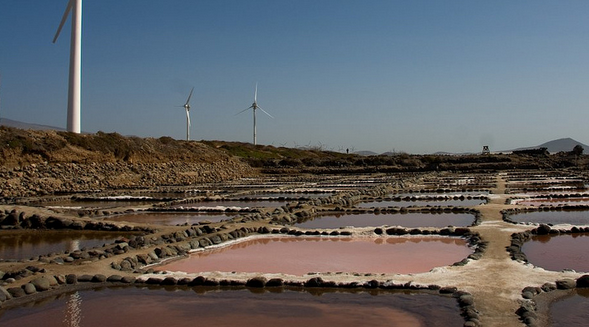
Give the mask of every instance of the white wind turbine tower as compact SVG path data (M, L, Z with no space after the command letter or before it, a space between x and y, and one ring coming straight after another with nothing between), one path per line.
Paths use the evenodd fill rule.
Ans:
M68 98L67 129L69 132L80 133L81 129L80 123L81 93L81 47L82 25L82 0L69 0L65 11L53 41L55 43L67 19L69 12L72 11L70 55Z
M257 82L256 84L254 96L254 101L252 105L246 109L243 110L238 113L239 114L246 111L250 109L252 109L253 113L253 144L255 145L257 144L256 123L256 110L259 109L267 115L272 118L275 118L272 116L260 107L258 106L257 101Z
M187 141L190 140L190 126L191 126L189 110L190 112L190 106L189 102L191 98L194 88L194 86L191 90L186 102L183 106L179 106L185 108L186 112L187 123L186 138Z

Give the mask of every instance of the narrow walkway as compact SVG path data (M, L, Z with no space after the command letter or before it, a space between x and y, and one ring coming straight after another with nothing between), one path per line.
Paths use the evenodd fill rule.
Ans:
M476 309L480 312L480 319L483 326L525 326L515 312L520 307L521 291L526 286L540 286L547 282L552 282L564 278L578 278L579 274L568 272L553 272L516 262L511 259L506 247L510 245L512 233L524 231L533 228L530 226L510 224L503 221L501 211L512 206L506 205L505 200L509 197L505 193L506 186L503 178L498 174L496 184L496 188L492 190L489 203L477 207L482 215L482 223L471 230L478 232L483 240L488 242L488 246L481 260L472 260L466 265L462 267L450 267L447 271L427 276L429 282L435 281L435 276L446 282L469 292L474 296Z

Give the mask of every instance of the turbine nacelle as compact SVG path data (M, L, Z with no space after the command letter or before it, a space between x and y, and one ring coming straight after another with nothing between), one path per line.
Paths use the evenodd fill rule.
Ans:
M272 116L267 112L265 110L258 106L257 101L257 82L256 84L254 96L254 101L252 105L246 109L243 110L237 113L236 115L240 114L250 109L253 109L253 144L256 145L257 143L256 121L256 110L259 109L267 115L272 118L275 118Z

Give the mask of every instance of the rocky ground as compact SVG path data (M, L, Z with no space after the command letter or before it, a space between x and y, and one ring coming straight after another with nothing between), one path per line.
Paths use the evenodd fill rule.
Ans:
M260 175L260 171L253 168L244 161L216 148L197 143L184 143L167 139L151 140L129 139L110 134L79 136L53 132L20 134L2 129L0 133L4 161L0 171L0 190L4 203L1 207L0 224L5 229L31 228L116 231L120 230L135 231L141 235L98 249L68 253L52 253L31 261L0 261L0 306L5 307L17 306L32 299L74 288L89 287L106 283L146 283L199 285L248 284L255 287L266 286L271 281L280 285L346 287L353 284L364 287L431 289L452 293L459 297L467 326L513 326L524 325L521 314L524 310L523 320L530 326L543 326L546 322L546 303L534 293L546 293L555 298L559 293L549 290L574 288L582 278L581 274L571 271L560 272L548 271L512 259L506 248L511 247L511 234L532 230L534 226L510 224L502 220L502 210L514 207L506 204L505 179L501 172L494 172L489 203L474 207L479 213L480 225L461 229L427 229L416 233L469 236L477 239L478 252L459 264L434 269L426 273L402 275L396 274L360 276L352 273L297 276L283 275L209 273L198 276L157 274L149 270L152 264L184 255L193 250L224 245L251 237L264 237L269 234L306 235L303 231L288 226L289 221L323 210L348 210L362 198L380 196L394 189L401 190L440 176L436 173L402 174L396 182L343 193L326 198L297 203L278 209L263 209L226 222L192 226L153 226L145 224L99 223L83 213L52 210L18 204L26 197L58 194L62 192L95 192L99 190L136 189L194 185L232 180ZM381 227L312 232L331 237L341 235L373 238L407 233L411 230ZM290 179L302 180L309 179L310 175L296 175L297 171L289 170ZM112 147L113 141L121 144Z

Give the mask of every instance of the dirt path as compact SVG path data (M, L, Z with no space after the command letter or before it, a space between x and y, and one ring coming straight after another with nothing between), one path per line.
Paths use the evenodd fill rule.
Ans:
M515 312L520 307L521 291L525 286L540 286L545 283L564 278L578 278L580 274L572 273L552 272L513 261L506 250L510 243L512 233L526 230L532 228L528 226L520 226L507 223L502 220L501 210L512 207L504 204L507 196L505 192L505 181L501 176L497 176L497 186L493 191L489 203L478 207L482 215L482 224L471 229L480 233L482 239L488 242L488 247L481 259L469 262L465 267L451 267L452 275L445 276L445 280L473 294L475 301L475 306L481 315L481 323L485 326L524 326Z

